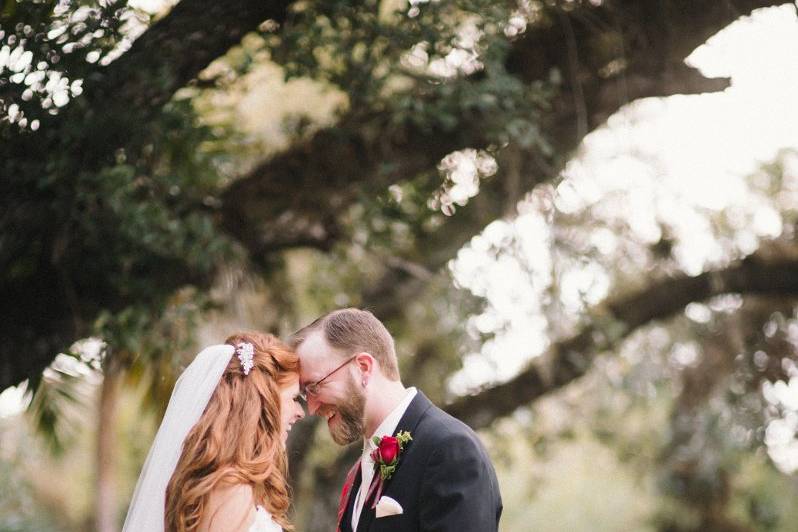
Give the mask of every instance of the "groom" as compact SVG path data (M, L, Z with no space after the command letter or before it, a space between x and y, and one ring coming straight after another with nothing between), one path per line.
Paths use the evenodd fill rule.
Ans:
M325 418L333 440L341 446L363 440L363 454L348 473L340 498L337 531L342 532L386 531L495 532L503 508L495 472L488 456L477 436L469 427L436 407L417 389L404 387L400 380L393 339L383 324L368 311L350 308L326 314L293 335L292 343L301 358L301 381L311 413Z

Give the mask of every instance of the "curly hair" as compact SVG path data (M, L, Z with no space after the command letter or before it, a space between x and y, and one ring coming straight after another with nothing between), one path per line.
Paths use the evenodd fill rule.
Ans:
M272 335L255 332L247 332L231 335L224 343L236 346L242 342L250 342L254 346L253 368L246 376L238 357L233 355L205 410L184 441L181 455L166 490L165 529L171 532L189 532L197 528L207 504L211 491L221 483L244 484L252 487L255 500L270 512L276 522L286 530L294 530L287 516L290 503L290 496L287 481L287 460L281 433L280 389L299 375L299 360L295 352Z

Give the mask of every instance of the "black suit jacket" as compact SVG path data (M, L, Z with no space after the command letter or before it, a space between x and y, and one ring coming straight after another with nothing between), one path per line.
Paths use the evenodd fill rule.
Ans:
M392 477L386 481L382 495L391 497L403 507L403 514L377 518L371 500L366 501L358 523L357 532L421 531L426 532L496 532L502 510L502 503L495 471L483 446L474 432L468 426L437 408L419 391L413 399L394 432L409 431L413 439L402 452L398 466ZM342 532L352 532L351 524L354 500L360 486L359 473L351 490L341 525Z

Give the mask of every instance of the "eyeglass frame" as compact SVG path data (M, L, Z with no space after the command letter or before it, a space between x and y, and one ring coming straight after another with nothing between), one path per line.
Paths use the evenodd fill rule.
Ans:
M357 357L359 353L353 355L319 380L304 385L301 392L304 400L307 401L307 397L317 397L319 393L318 390L319 386L327 379L335 373L353 361Z

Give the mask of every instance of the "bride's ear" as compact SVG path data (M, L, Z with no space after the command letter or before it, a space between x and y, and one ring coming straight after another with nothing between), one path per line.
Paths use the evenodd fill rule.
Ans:
M367 352L360 352L355 355L354 361L356 366L359 371L361 384L365 387L373 375L378 366L376 359L372 355Z

